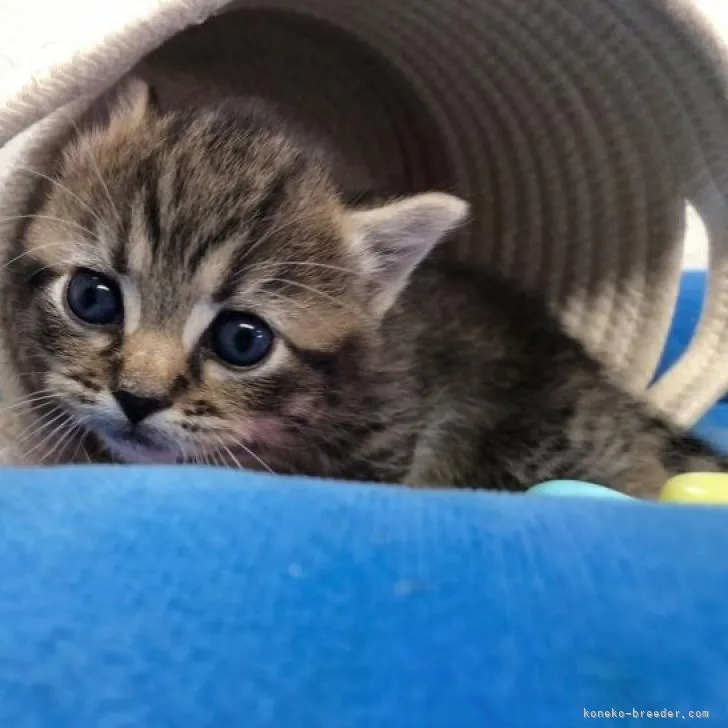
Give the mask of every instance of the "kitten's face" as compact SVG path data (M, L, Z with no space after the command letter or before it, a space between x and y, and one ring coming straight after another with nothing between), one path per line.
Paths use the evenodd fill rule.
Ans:
M250 450L283 448L326 413L324 395L344 369L353 377L375 340L377 325L425 250L411 246L397 258L387 246L402 213L346 211L318 163L258 113L206 112L188 117L158 115L149 105L145 87L133 87L105 125L70 141L8 259L21 256L7 267L6 281L16 292L16 332L9 338L13 356L28 393L53 392L53 404L92 434L119 460L134 462L212 461L216 453L239 454ZM407 241L410 228L427 223L420 210L396 236ZM435 238L458 221L452 213ZM441 206L458 202L444 196L433 196Z

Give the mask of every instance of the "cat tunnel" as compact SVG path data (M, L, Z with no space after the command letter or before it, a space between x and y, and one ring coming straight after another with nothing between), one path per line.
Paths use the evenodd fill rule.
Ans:
M0 724L10 726L146 725L347 726L579 726L600 709L707 711L727 725L728 642L726 524L724 513L636 504L552 501L491 495L430 493L276 481L235 473L133 469L0 471ZM236 93L266 96L326 136L341 153L337 175L353 187L396 195L434 189L457 193L473 204L473 225L450 243L452 255L492 269L544 294L559 309L566 325L638 391L683 425L693 425L728 388L728 50L728 11L723 0L136 0L117 2L28 0L0 5L0 143L19 151L63 107L99 93L129 72L150 80L162 104L186 104ZM702 317L686 353L653 384L679 291L688 207L701 218L709 242L709 285ZM0 215L23 189L7 162ZM0 235L11 234L14 222L1 220Z

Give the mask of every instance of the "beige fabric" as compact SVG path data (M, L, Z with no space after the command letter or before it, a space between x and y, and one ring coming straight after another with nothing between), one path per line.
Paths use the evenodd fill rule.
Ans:
M344 150L346 174L396 193L436 187L458 192L473 202L476 211L472 232L457 242L456 252L541 290L559 306L569 327L621 371L634 389L647 387L666 335L678 287L686 199L694 205L707 224L711 248L711 287L708 307L697 338L684 359L649 392L655 403L689 425L728 387L728 89L728 53L706 20L725 0L375 0L238 0L229 13L177 35L185 26L196 25L223 8L223 0L63 0L6 0L0 7L0 144L80 93L92 93L110 83L170 38L141 68L174 103L230 91L258 92L289 106L327 134Z

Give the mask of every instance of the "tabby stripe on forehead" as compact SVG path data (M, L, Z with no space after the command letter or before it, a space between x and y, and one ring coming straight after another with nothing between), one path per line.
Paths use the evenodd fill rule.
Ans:
M250 229L250 234L251 240L256 240L266 232L273 220L275 212L281 205L285 196L286 188L291 176L289 173L281 173L274 178L251 212Z
M200 265L205 257L215 248L231 239L237 234L241 234L245 231L246 227L240 217L236 216L226 220L220 227L204 239L186 260L186 264L190 271L194 273Z
M112 264L116 272L121 275L128 274L128 243L131 227L131 219L132 211L130 205L122 205L119 210L119 228L117 237L112 252Z
M156 171L151 164L148 167L149 175L146 180L144 188L144 219L147 230L147 235L150 243L154 248L158 247L161 240L161 228L158 180Z
M296 164L293 168L275 176L249 212L248 227L246 241L252 246L268 233L275 218L275 213L282 204L285 198L287 185L291 179L300 170L300 164ZM229 274L219 287L215 295L215 300L223 300L231 295L232 291L239 282L242 271L239 266L232 265ZM246 266L254 261L247 258L243 250L240 261Z

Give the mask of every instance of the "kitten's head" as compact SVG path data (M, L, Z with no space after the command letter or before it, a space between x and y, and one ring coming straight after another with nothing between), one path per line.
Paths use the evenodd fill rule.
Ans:
M228 105L186 113L162 113L156 109L144 83L126 83L105 114L72 129L50 168L36 171L39 185L16 240L4 242L2 286L5 343L27 396L61 411L92 434L115 458L133 462L203 460L215 452L282 443L302 423L323 415L323 396L345 357L357 357L376 336L377 326L404 287L412 271L445 233L460 223L468 210L464 202L444 194L425 194L367 210L347 210L333 187L324 163L262 107L251 104Z

